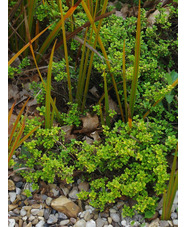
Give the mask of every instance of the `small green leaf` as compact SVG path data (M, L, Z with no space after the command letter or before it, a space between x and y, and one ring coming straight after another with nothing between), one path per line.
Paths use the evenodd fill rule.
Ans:
M173 95L167 94L169 95L165 95L165 97L167 101L169 104L173 101L174 95Z
M145 214L145 218L152 218L155 213L154 213L150 211L146 211Z

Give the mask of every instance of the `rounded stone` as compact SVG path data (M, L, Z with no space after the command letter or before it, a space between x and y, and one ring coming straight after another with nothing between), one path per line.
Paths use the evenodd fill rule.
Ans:
M86 223L86 227L96 227L96 225L95 221L91 219L91 220Z
M47 197L46 202L47 205L50 206L52 201L52 198L51 197Z
M110 217L108 217L108 223L111 224L112 222L112 218Z
M178 217L177 213L176 212L172 212L174 213L171 213L171 216L172 220L175 219L179 218Z
M50 209L46 208L45 210L44 208L44 218L47 220L48 219L51 212Z
M58 212L58 218L61 219L68 219L68 218L64 213L60 212Z
M75 187L70 191L69 196L71 199L78 199L77 194L78 194L78 190L77 187Z
M118 214L116 213L111 213L110 215L113 221L116 222L120 222L120 218Z
M8 219L8 227L14 227L15 225L15 220L13 219Z
M86 227L86 221L82 219L80 220L79 220L75 223L74 227Z
M21 189L17 187L16 188L16 194L18 195L19 194L20 196L21 193Z
M115 209L111 208L109 209L110 213L116 213L117 211Z
M126 226L127 224L126 220L122 220L121 223L122 226Z
M22 188L23 184L24 183L20 181L16 183L16 187L18 188Z
M8 190L10 191L15 190L15 184L12 180L8 180Z
M33 215L37 215L38 214L40 210L38 209L31 209L31 214Z
M42 219L41 221L37 223L35 227L44 227L45 223L44 219L43 221Z
M178 226L178 219L174 219L173 222L174 226Z
M69 223L69 219L65 220L60 221L60 225L67 225Z
M23 207L20 212L21 217L22 216L25 216L26 215L26 211Z
M77 223L76 222L76 219L74 218L70 218L70 222L73 224Z
M53 224L57 222L58 220L56 216L52 214L49 216L49 219L47 221L48 224Z
M89 221L92 217L92 216L88 210L86 212L85 210L84 217L85 221Z

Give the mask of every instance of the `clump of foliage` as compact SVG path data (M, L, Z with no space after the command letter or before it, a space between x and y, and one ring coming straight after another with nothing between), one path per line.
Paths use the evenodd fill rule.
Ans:
M154 212L156 207L157 197L149 195L149 189L155 192L156 196L162 194L166 186L166 183L169 178L167 171L167 163L166 156L170 151L174 149L177 139L172 131L168 132L165 140L166 127L141 120L136 116L133 121L133 125L132 129L125 123L118 121L111 132L107 126L104 126L103 132L105 140L101 145L98 141L92 145L79 141L73 141L68 144L64 144L64 132L58 127L47 129L38 129L36 136L32 141L25 143L24 150L29 150L29 159L28 153L24 151L21 157L24 165L32 169L37 169L37 171L24 172L22 174L28 182L33 182L37 183L40 179L47 181L51 184L57 176L62 179L66 179L68 183L73 182L73 171L78 170L85 172L88 180L90 178L91 192L82 191L79 195L79 199L90 199L90 204L95 207L104 210L105 205L109 203L113 203L123 195L135 199L138 203L131 208L124 206L123 215L125 216L133 214L135 210L141 213L148 211ZM105 177L92 180L92 174L96 175L98 173Z
M9 66L8 69L8 77L11 79L13 79L15 75L21 74L23 71L23 69L30 65L30 59L29 61L28 57L25 57L21 62L18 67Z

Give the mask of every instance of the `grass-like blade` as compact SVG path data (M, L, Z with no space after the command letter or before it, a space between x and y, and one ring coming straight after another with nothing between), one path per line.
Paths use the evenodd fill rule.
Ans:
M94 23L94 21L91 15L85 2L83 1L85 0L82 0L82 5L91 24L95 32L95 34L98 34L98 41L103 54L105 59L106 59L106 63L109 70L110 71L111 71L111 67L109 62L108 57L106 53L105 49L99 34L98 33L97 29ZM116 94L117 99L119 106L122 119L124 122L124 118L121 102L118 91L115 79L112 73L110 73L112 80L113 84Z
M51 32L47 38L44 42L39 51L39 55L37 55L36 60L39 62L41 58L41 57L46 50L49 46L53 40L54 40L61 28L61 26L62 20L60 20L56 25L54 29ZM74 12L78 6L81 2L83 0L79 0L74 4L75 5L71 7L64 16L64 20L65 20L71 16Z
M178 170L177 173L176 170L176 164L178 153L178 146L177 144L177 148L175 152L174 157L171 173L170 179L169 181L167 193L164 193L163 200L162 218L162 220L168 220L170 219L172 206L176 192L178 188ZM175 171L176 173L176 174L175 175Z
M19 119L20 119L23 112L26 106L26 105L28 102L30 98L28 98L21 109L14 124L13 128L10 135L8 142L8 146L10 146L11 143L14 135L14 133L18 125Z
M65 28L65 21L64 19L62 5L61 0L57 1L59 2L59 6L61 15L61 25L63 36L64 47L65 57L66 63L67 79L68 83L69 97L69 101L72 102L72 91L71 84L70 73L69 69L68 54L66 39Z
M30 43L32 43L40 37L52 24L50 25L41 32L31 40L22 48L20 48L22 49L18 51L8 62L8 66L12 64L18 56L24 52L30 45Z
M135 52L134 69L132 81L130 96L130 100L129 104L131 112L131 116L133 117L135 101L137 88L138 80L139 67L140 53L140 33L141 28L140 15L140 0L139 1L138 14L137 23L136 40L135 48Z
M45 112L45 128L51 128L51 117L50 119L51 115L50 104L51 104L50 100L51 96L51 81L52 71L52 67L54 51L56 43L57 40L56 40L53 46L51 53L49 64L47 77L46 90L45 109L46 107Z

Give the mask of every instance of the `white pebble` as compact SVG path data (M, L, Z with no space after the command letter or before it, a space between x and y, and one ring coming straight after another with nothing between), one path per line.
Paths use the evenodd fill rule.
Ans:
M177 213L173 212L172 214L171 212L171 218L173 219L177 219L178 216Z
M126 226L127 224L126 220L122 220L121 223L122 226Z
M111 213L110 215L113 221L116 222L120 222L120 218L118 214L116 213Z
M17 187L16 188L16 194L21 194L21 189Z
M9 192L10 200L12 203L15 201L16 197L16 193L14 192Z
M86 223L86 227L96 227L96 225L95 221L91 219L91 220Z
M15 220L13 219L8 219L8 227L14 227L15 225Z
M79 220L75 223L74 227L86 227L86 221L82 219L80 220Z
M174 219L173 222L174 225L178 226L178 219Z
M26 214L26 212L24 208L22 208L20 212L21 216L25 216Z
M42 220L36 224L35 227L43 227L45 223L45 222L46 221Z

